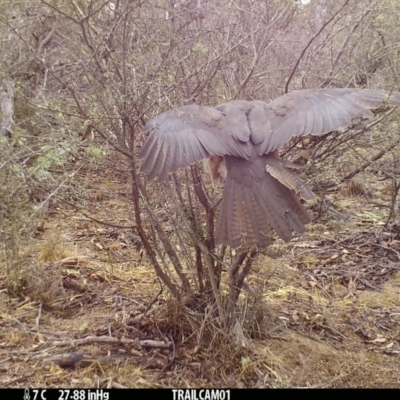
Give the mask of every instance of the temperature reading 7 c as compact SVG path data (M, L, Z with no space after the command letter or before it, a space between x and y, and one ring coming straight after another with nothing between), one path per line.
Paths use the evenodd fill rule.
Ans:
M40 390L34 389L32 390L34 394L34 395L32 400L46 400L45 394L46 390ZM40 396L39 394L40 391Z
M70 395L70 390L59 390L60 395L59 396L58 400L68 400Z

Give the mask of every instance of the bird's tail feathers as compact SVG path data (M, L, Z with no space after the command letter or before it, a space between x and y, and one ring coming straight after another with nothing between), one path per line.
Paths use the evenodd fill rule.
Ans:
M289 188L289 184L285 184L268 173L262 181L256 180L246 185L235 180L228 174L216 231L216 244L225 244L235 248L241 245L266 247L270 244L271 228L285 241L290 241L293 231L300 233L304 232L304 225L310 222L311 218L299 200ZM285 173L285 183L292 181ZM304 195L310 197L307 190Z

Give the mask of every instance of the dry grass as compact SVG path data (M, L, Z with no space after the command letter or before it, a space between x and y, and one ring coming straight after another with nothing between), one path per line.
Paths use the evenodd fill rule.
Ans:
M5 271L0 266L0 334L1 386L14 387L34 386L39 387L285 387L398 387L400 383L398 375L400 347L400 278L398 254L400 233L384 231L381 227L385 219L389 197L386 184L370 176L368 181L332 195L331 199L354 218L347 222L332 222L325 216L310 226L306 234L287 245L279 241L269 248L266 255L258 257L248 281L249 289L241 295L241 311L229 335L211 322L212 309L194 306L199 299L187 299L186 305L177 304L163 289L131 231L98 224L63 205L47 220L21 276L23 289L19 298L7 295ZM125 193L130 190L123 178L96 175L91 181L86 206L97 219L112 220L122 225L129 225L130 209ZM64 368L48 362L54 356L77 353L86 355L74 368ZM150 339L175 344L170 348L151 348L138 345L133 341ZM103 340L90 340L93 336L132 339L129 343L108 343ZM364 194L373 192L373 202ZM75 339L90 339L80 345ZM149 360L159 361L158 367Z
M344 195L352 197L356 197L371 198L371 194L365 182L358 178L353 178L353 179L347 182L346 183L342 191Z

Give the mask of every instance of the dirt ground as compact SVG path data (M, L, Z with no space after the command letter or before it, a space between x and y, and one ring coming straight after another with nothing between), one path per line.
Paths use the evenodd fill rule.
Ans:
M249 334L249 330L239 329L236 342L227 340L211 341L205 344L184 338L175 344L174 329L180 328L171 319L179 308L161 286L133 232L98 223L61 203L53 205L43 226L36 234L34 244L25 251L25 266L21 274L23 287L18 296L9 293L5 268L0 267L0 387L285 387L400 387L400 225L383 228L390 202L389 183L364 174L372 183L367 190L354 193L344 186L341 191L330 195L330 199L344 214L353 216L349 221L338 222L325 215L319 218L314 209L314 221L306 233L288 244L278 241L256 260L248 282L251 291L244 294L244 317L256 321L258 334ZM129 183L121 176L103 176L96 174L87 186L89 208L92 217L126 226L130 224Z

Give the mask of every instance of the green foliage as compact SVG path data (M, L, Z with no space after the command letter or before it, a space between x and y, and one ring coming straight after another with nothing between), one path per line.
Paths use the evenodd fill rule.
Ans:
M9 163L4 164L0 171L0 180L2 183L0 186L0 260L3 260L6 267L6 273L9 289L14 292L18 292L20 288L20 273L25 261L24 251L26 251L29 238L32 228L32 216L33 208L29 198L29 188L24 177L23 171L21 167L12 161Z
M200 42L198 42L193 46L192 51L195 53L207 54L208 53L208 49L205 45Z
M57 167L61 167L67 164L71 159L76 150L76 146L74 146L74 143L70 141L67 141L63 143L51 143L45 144L38 149L37 155L33 161L31 166L29 167L28 172L33 177L40 180L45 178L50 177L51 173L50 169Z
M103 149L99 148L101 147L92 146L88 146L86 150L86 153L96 159L99 160L103 158L105 154L104 153Z

